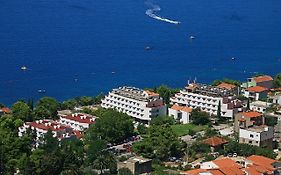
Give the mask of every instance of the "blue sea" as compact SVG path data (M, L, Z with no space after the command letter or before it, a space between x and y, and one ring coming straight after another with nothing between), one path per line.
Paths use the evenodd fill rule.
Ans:
M0 102L9 105L19 99L38 98L42 96L51 96L61 100L84 95L90 96L99 94L101 92L107 93L112 88L124 85L136 86L141 88L158 86L164 84L173 87L183 87L189 79L205 83L209 83L216 79L228 78L244 80L249 76L259 73L273 75L281 71L281 0L237 0L233 1L221 0L212 1L202 0L154 0L148 1L136 0L0 0L0 57L1 61L0 78ZM47 90L45 94L38 93L39 89ZM21 66L26 66L28 70L22 71ZM190 41L190 36L194 36L196 38ZM145 50L146 46L152 49Z

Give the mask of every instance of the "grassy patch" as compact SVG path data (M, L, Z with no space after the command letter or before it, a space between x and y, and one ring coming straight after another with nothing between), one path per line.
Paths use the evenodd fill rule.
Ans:
M204 130L205 130L209 127L205 125L201 126L202 125L195 125L190 123L188 124L181 124L173 125L171 126L173 131L175 132L177 136L181 136L186 135L189 133L189 130L193 130L194 132L198 132Z

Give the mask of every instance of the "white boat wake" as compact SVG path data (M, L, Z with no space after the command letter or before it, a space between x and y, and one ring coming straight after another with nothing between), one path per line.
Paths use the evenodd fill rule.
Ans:
M146 10L145 14L154 19L161 21L167 22L172 24L176 24L177 25L181 23L180 21L173 20L159 16L155 13L161 10L161 8L157 5L155 5L150 2L146 2L146 6L147 5L152 8Z

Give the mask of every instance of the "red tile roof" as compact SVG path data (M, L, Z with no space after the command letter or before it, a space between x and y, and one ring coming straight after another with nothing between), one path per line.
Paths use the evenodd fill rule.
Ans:
M32 122L27 122L26 125L28 125L37 129L41 129L46 131L49 130L56 132L64 133L65 135L58 136L57 135L58 139L62 139L67 138L72 136L76 136L79 140L82 136L82 134L81 132L77 130L73 130L70 126L64 125L61 124L55 121L49 120L38 120L40 121Z
M250 111L248 112L242 112L238 113L241 114L245 117L249 118L253 118L262 116L262 113L261 113L254 111Z
M10 108L4 107L0 109L5 113L11 113L11 110L9 109Z
M216 86L219 88L230 90L235 88L236 86L235 85L223 82L218 85Z
M192 112L192 108L185 106L179 106L175 104L175 105L172 106L171 109L180 111L189 112L189 113Z
M149 96L159 96L159 94L149 90L145 90L145 91L148 95Z
M251 92L260 93L261 92L268 91L268 89L264 87L258 86L252 86L254 87L250 87L244 90Z
M211 161L215 164L220 168L228 168L232 167L237 168L241 168L241 166L239 165L233 160L229 158L225 158L221 159L218 159Z
M83 114L70 114L72 115L62 116L61 117L61 118L65 118L66 119L75 121L80 123L84 123L91 124L95 123L95 117L88 116Z
M256 83L268 81L272 81L274 79L272 77L267 75L263 75L263 76L254 77L253 79L257 82Z
M218 168L208 169L196 169L182 172L181 174L188 175L199 175L199 173L206 173L208 172L212 174L213 175L244 175L244 172L242 171L242 167L239 165L233 160L229 158L225 158L223 159L219 159L211 161L212 162L218 166Z
M36 128L44 130L49 130L49 129L53 131L58 131L65 130L67 128L71 128L70 126L64 125L61 124L51 120L39 120L41 121L31 122L27 122L26 124L35 128Z
M224 139L216 136L206 139L203 141L204 143L209 145L213 147L220 145L222 145L227 143L229 142Z
M256 166L260 166L259 169L267 169L269 171L273 171L275 168L271 165L274 163L279 161L272 159L262 156L254 155L247 157L247 160L249 160Z

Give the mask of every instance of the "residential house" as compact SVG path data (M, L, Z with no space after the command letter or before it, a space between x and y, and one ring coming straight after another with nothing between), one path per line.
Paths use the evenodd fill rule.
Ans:
M233 159L227 158L217 159L212 161L206 162L201 163L200 168L181 172L180 174L185 175L280 175L280 170L281 164L279 161L262 156L254 155L253 155L246 158L242 158L242 162L238 162Z
M221 89L225 89L231 91L235 94L238 95L239 93L239 88L235 85L223 82L221 83L220 84L215 87L217 87Z
M273 84L273 78L271 76L267 75L261 75L263 76L259 76L248 78L246 83L243 83L241 87L243 88L247 88L256 86L260 86L268 89L272 88Z
M267 108L271 106L272 104L272 103L261 101L254 101L250 103L250 110L255 111L262 113L265 113Z
M256 175L260 174L265 175L280 175L281 162L280 162L276 160L265 157L263 156L254 155L247 157L245 161L245 171L250 175Z
M263 147L272 148L273 146L274 131L273 127L268 126L264 125L259 125L261 126L254 126L247 128L244 129L242 128L239 129L239 143L243 143L256 146Z
M190 170L182 172L181 173L181 174L186 175L244 175L243 167L235 162L235 161L229 158L224 158L222 159L217 159L212 161L206 162L201 163L200 168L198 169Z
M244 96L252 100L258 100L267 98L267 95L269 91L270 90L266 88L261 86L252 86L254 87L250 87L243 90Z
M238 113L235 115L234 126L234 130L235 132L239 132L239 129L242 128L244 129L247 128L251 127L255 125L263 125L264 123L264 121L263 114L259 112L253 111L249 111L245 112L242 112Z
M277 94L269 96L270 103L271 102L274 104L281 105L281 94Z
M204 140L203 139L203 143L204 143L210 146L211 147L211 151L213 152L217 151L221 149L224 149L224 147L228 142L228 141L222 138L217 136L213 136L213 137L208 138Z
M185 124L190 123L190 117L192 110L192 108L185 106L180 106L175 104L170 108L168 110L168 114L169 116L173 116L174 118L174 119L178 120L182 123Z
M8 114L12 112L11 111L9 108L5 107L1 108L0 109L0 115L4 114Z

